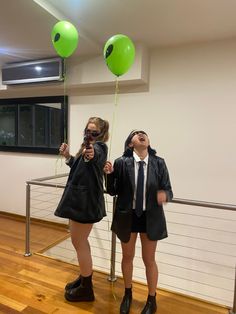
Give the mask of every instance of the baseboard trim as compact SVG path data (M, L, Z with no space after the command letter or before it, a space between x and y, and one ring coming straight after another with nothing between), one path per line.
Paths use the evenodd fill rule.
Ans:
M35 218L31 217L30 219L31 223L33 223L47 225L53 228L61 230L68 230L69 232L69 226L68 224L60 223L50 221L42 220L44 219ZM7 212L1 211L0 212L0 217L3 217L16 220L18 221L22 221L22 222L26 220L26 217L22 215L14 213Z

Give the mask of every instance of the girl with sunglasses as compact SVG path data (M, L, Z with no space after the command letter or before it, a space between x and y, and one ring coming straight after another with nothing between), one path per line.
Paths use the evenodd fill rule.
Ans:
M66 186L63 194L54 215L64 218L69 218L70 222L70 230L72 243L76 251L80 270L80 276L65 286L65 298L69 301L94 301L94 295L92 281L92 260L88 238L94 223L98 222L106 215L105 208L103 184L103 169L107 156L107 146L109 125L108 121L102 119L98 117L91 117L87 123L84 132L84 140L78 152L74 157L70 155L67 143L62 143L59 150L66 160L66 164L71 168Z
M129 135L125 142L125 147L123 155L119 158L115 160L114 168L108 160L105 165L104 171L107 175L107 190L110 195L117 195L116 207L111 228L116 234L121 241L122 253L122 270L125 287L125 292L120 307L120 314L129 314L132 298L132 284L133 262L135 254L135 246L138 232L140 236L142 251L142 258L145 266L148 289L148 295L146 303L141 314L151 314L155 313L157 309L156 298L156 291L158 276L158 270L155 257L157 241L167 237L167 230L165 217L163 209L163 204L171 200L173 196L170 180L167 168L164 160L156 155L156 151L150 147L149 139L146 132L133 130Z

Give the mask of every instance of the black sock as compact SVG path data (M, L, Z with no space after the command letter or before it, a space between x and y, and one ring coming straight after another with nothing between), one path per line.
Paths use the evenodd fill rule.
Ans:
M130 288L125 288L125 295L131 295L132 293L132 287Z

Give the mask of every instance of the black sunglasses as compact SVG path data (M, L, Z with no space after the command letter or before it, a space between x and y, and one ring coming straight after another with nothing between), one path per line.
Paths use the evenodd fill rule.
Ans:
M134 131L131 135L132 137L138 134L143 134L147 136L147 134L143 131L139 130L141 131Z
M89 135L93 137L94 138L98 137L100 134L101 133L95 130L92 130L86 129L85 132L86 135Z

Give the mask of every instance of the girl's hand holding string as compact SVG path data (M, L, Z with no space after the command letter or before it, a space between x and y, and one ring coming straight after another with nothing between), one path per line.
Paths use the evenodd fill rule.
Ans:
M106 161L106 162L103 169L106 174L111 174L114 170L112 163L110 161Z

